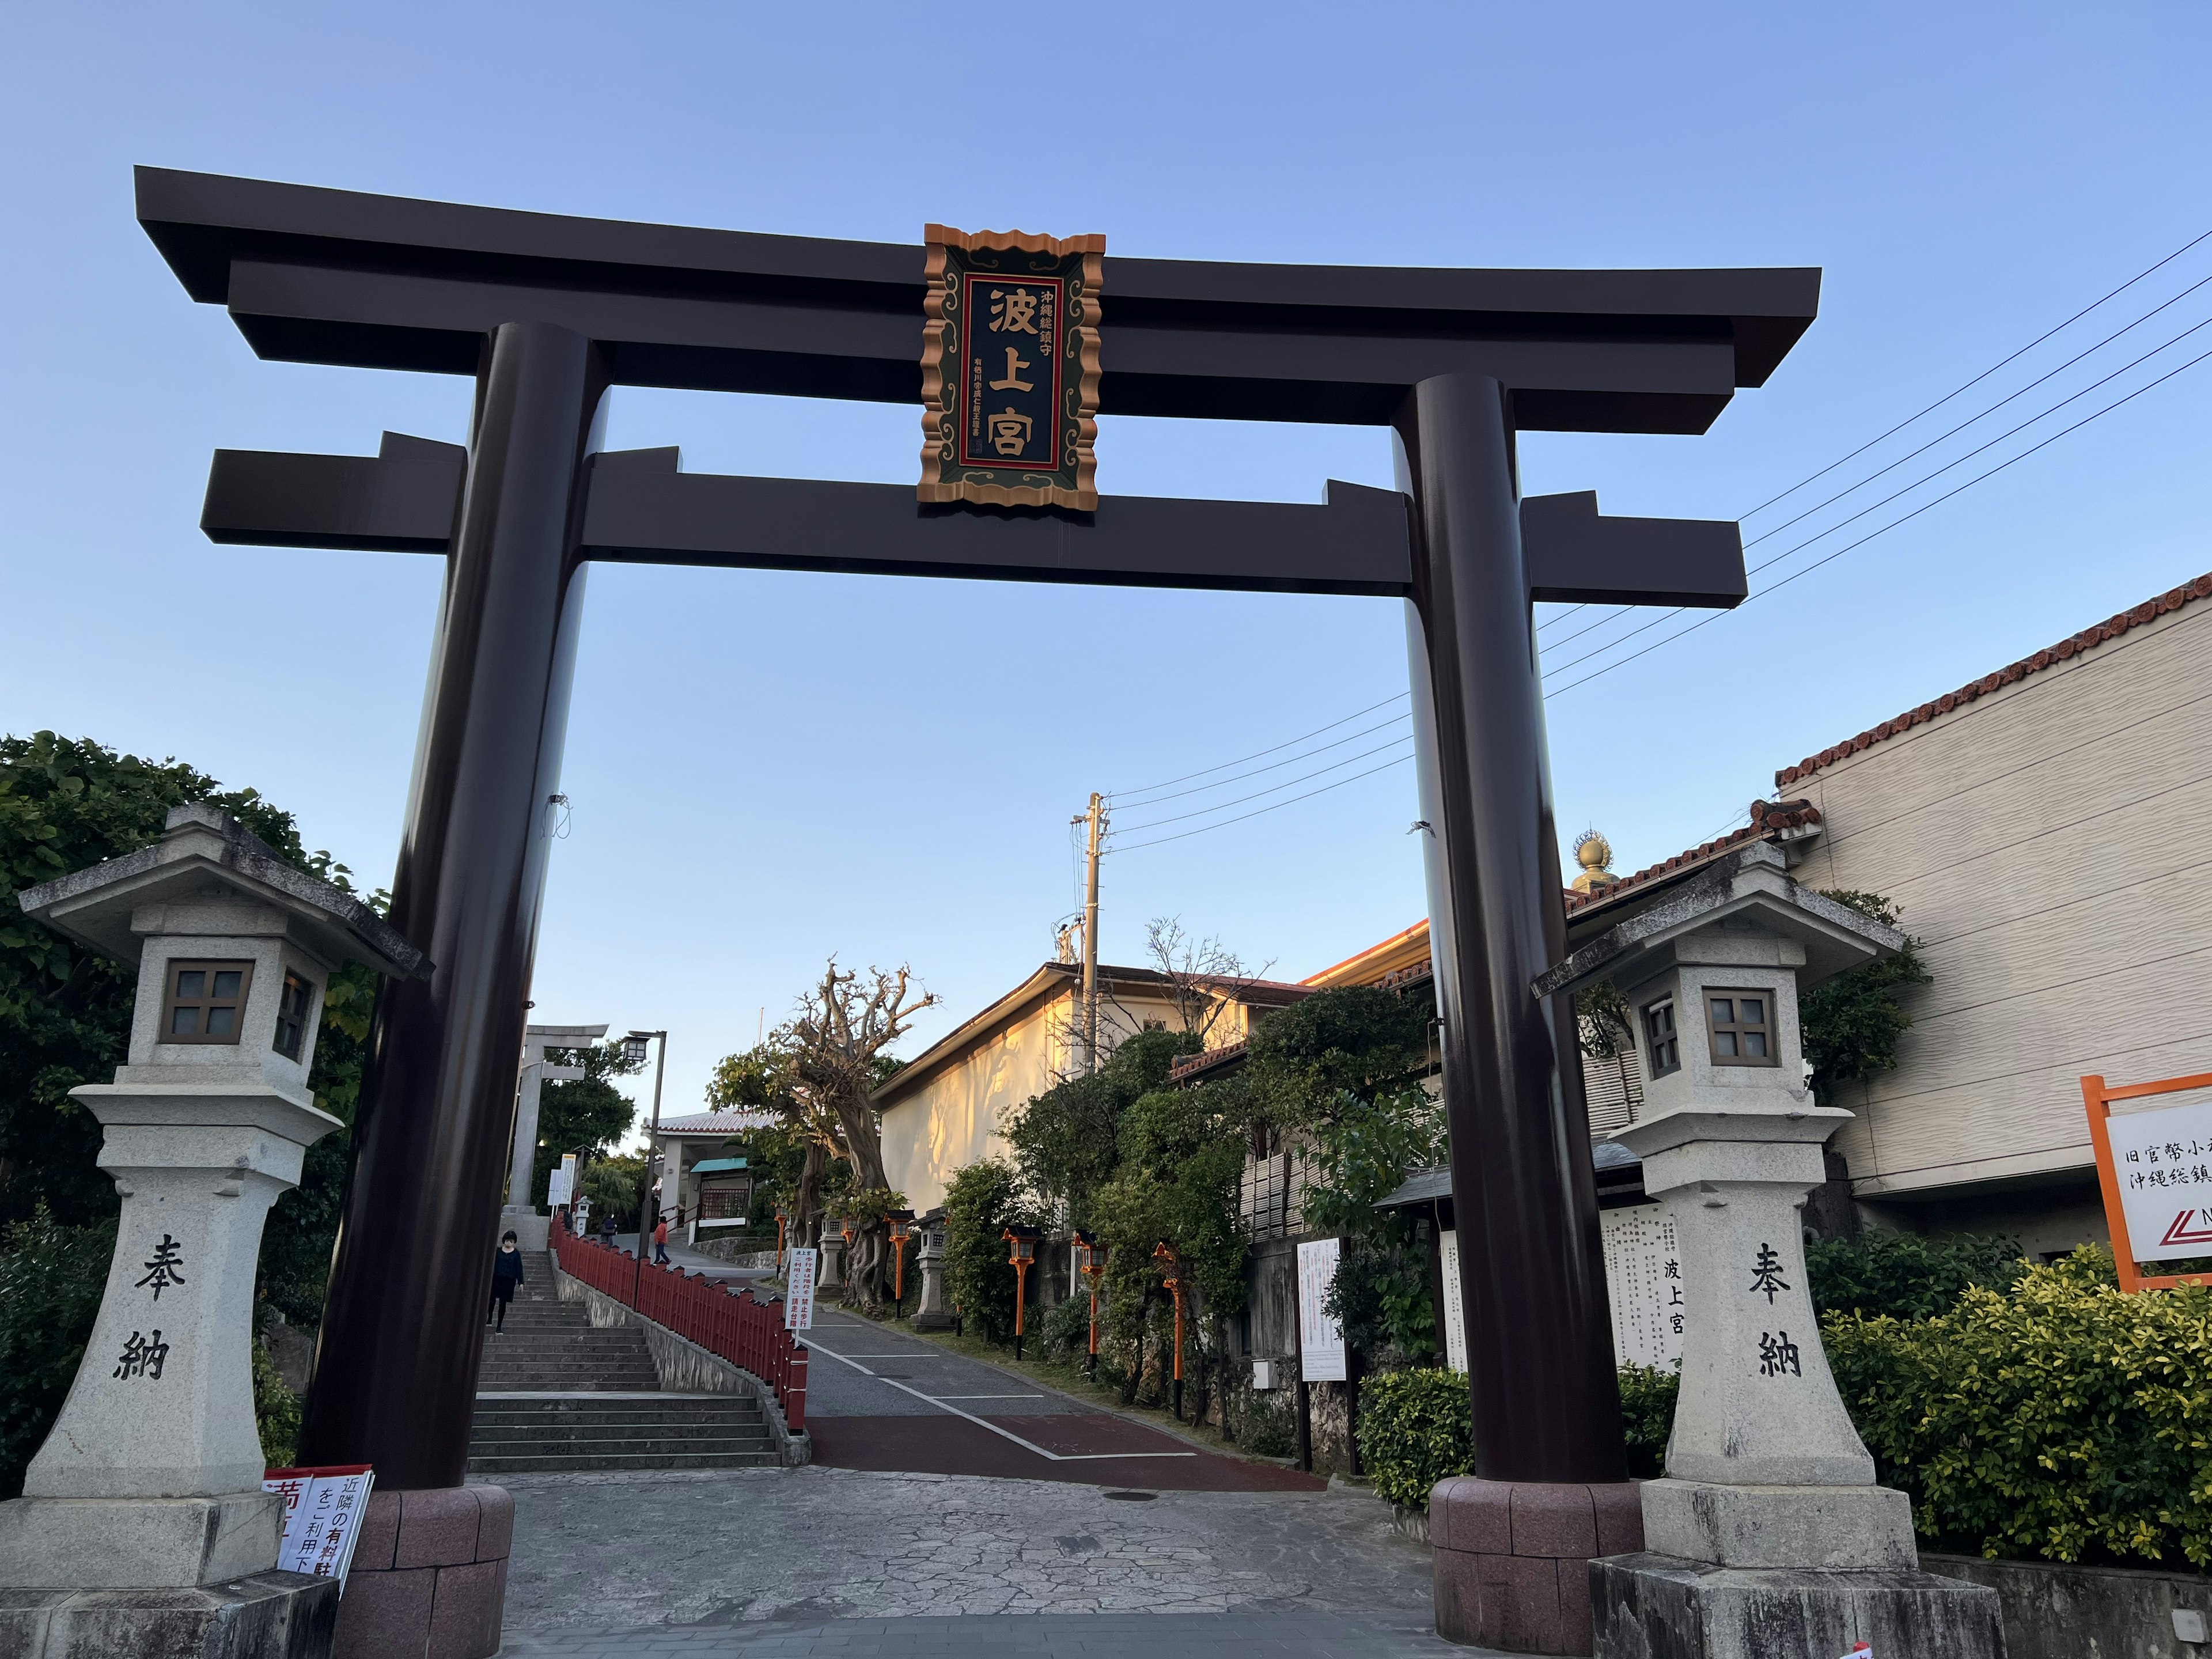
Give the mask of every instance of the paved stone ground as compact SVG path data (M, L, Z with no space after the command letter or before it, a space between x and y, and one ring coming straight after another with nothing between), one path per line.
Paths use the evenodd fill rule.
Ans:
M517 1504L516 1552L509 1571L505 1652L574 1656L679 1654L915 1656L1003 1650L1088 1659L1144 1645L1161 1659L1198 1652L1324 1659L1338 1655L1468 1654L1432 1637L1428 1553L1398 1537L1382 1504L1363 1492L1160 1492L1147 1500L1111 1498L1114 1488L1051 1482L806 1468L702 1473L509 1476Z

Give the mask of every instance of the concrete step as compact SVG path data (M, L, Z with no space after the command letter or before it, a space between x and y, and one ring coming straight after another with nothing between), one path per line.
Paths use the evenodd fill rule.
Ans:
M538 1398L505 1398L481 1390L475 1407L478 1421L489 1416L531 1417L547 1420L577 1415L605 1419L629 1416L656 1419L678 1417L712 1419L736 1413L758 1417L762 1414L758 1402L749 1395L665 1394L651 1390L613 1399L575 1398L563 1394Z
M495 1394L592 1392L654 1392L661 1385L658 1372L649 1367L598 1368L583 1372L556 1367L486 1370L479 1373L477 1383L479 1392Z
M776 1466L781 1459L773 1450L707 1452L687 1450L678 1453L566 1454L470 1456L466 1472L489 1476L542 1472L722 1468Z
M701 1435L674 1433L607 1435L582 1432L566 1437L530 1436L506 1437L479 1436L471 1441L470 1456L550 1456L575 1457L610 1455L680 1457L694 1454L727 1454L773 1453L773 1443L764 1428L756 1433Z

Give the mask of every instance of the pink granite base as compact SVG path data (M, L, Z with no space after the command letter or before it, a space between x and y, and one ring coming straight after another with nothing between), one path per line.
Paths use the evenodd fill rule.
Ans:
M1431 1493L1429 1511L1437 1633L1455 1643L1524 1653L1588 1656L1594 1650L1588 1563L1594 1558L1633 1553L1643 1548L1643 1522L1638 1486L1633 1482L1594 1485L1505 1482L1462 1475L1440 1482Z
M474 1486L454 1489L374 1492L338 1610L334 1659L489 1659L500 1648L505 1587L514 1522L513 1497L500 1486Z

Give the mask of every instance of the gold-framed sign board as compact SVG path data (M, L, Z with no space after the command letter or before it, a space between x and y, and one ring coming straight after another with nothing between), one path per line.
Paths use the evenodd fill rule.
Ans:
M1105 238L1096 234L1062 239L1018 232L963 232L933 223L927 228L922 394L925 439L918 499L925 502L1096 510L1095 448L1100 360L1099 304Z

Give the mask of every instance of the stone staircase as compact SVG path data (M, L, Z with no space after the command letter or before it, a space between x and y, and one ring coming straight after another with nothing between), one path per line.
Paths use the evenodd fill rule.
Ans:
M509 1310L503 1333L486 1334L467 1470L489 1476L542 1471L722 1468L776 1464L780 1460L760 1405L749 1395L663 1394L642 1330L632 1326L593 1329L582 1304L560 1301L549 1253L526 1254L526 1283Z

